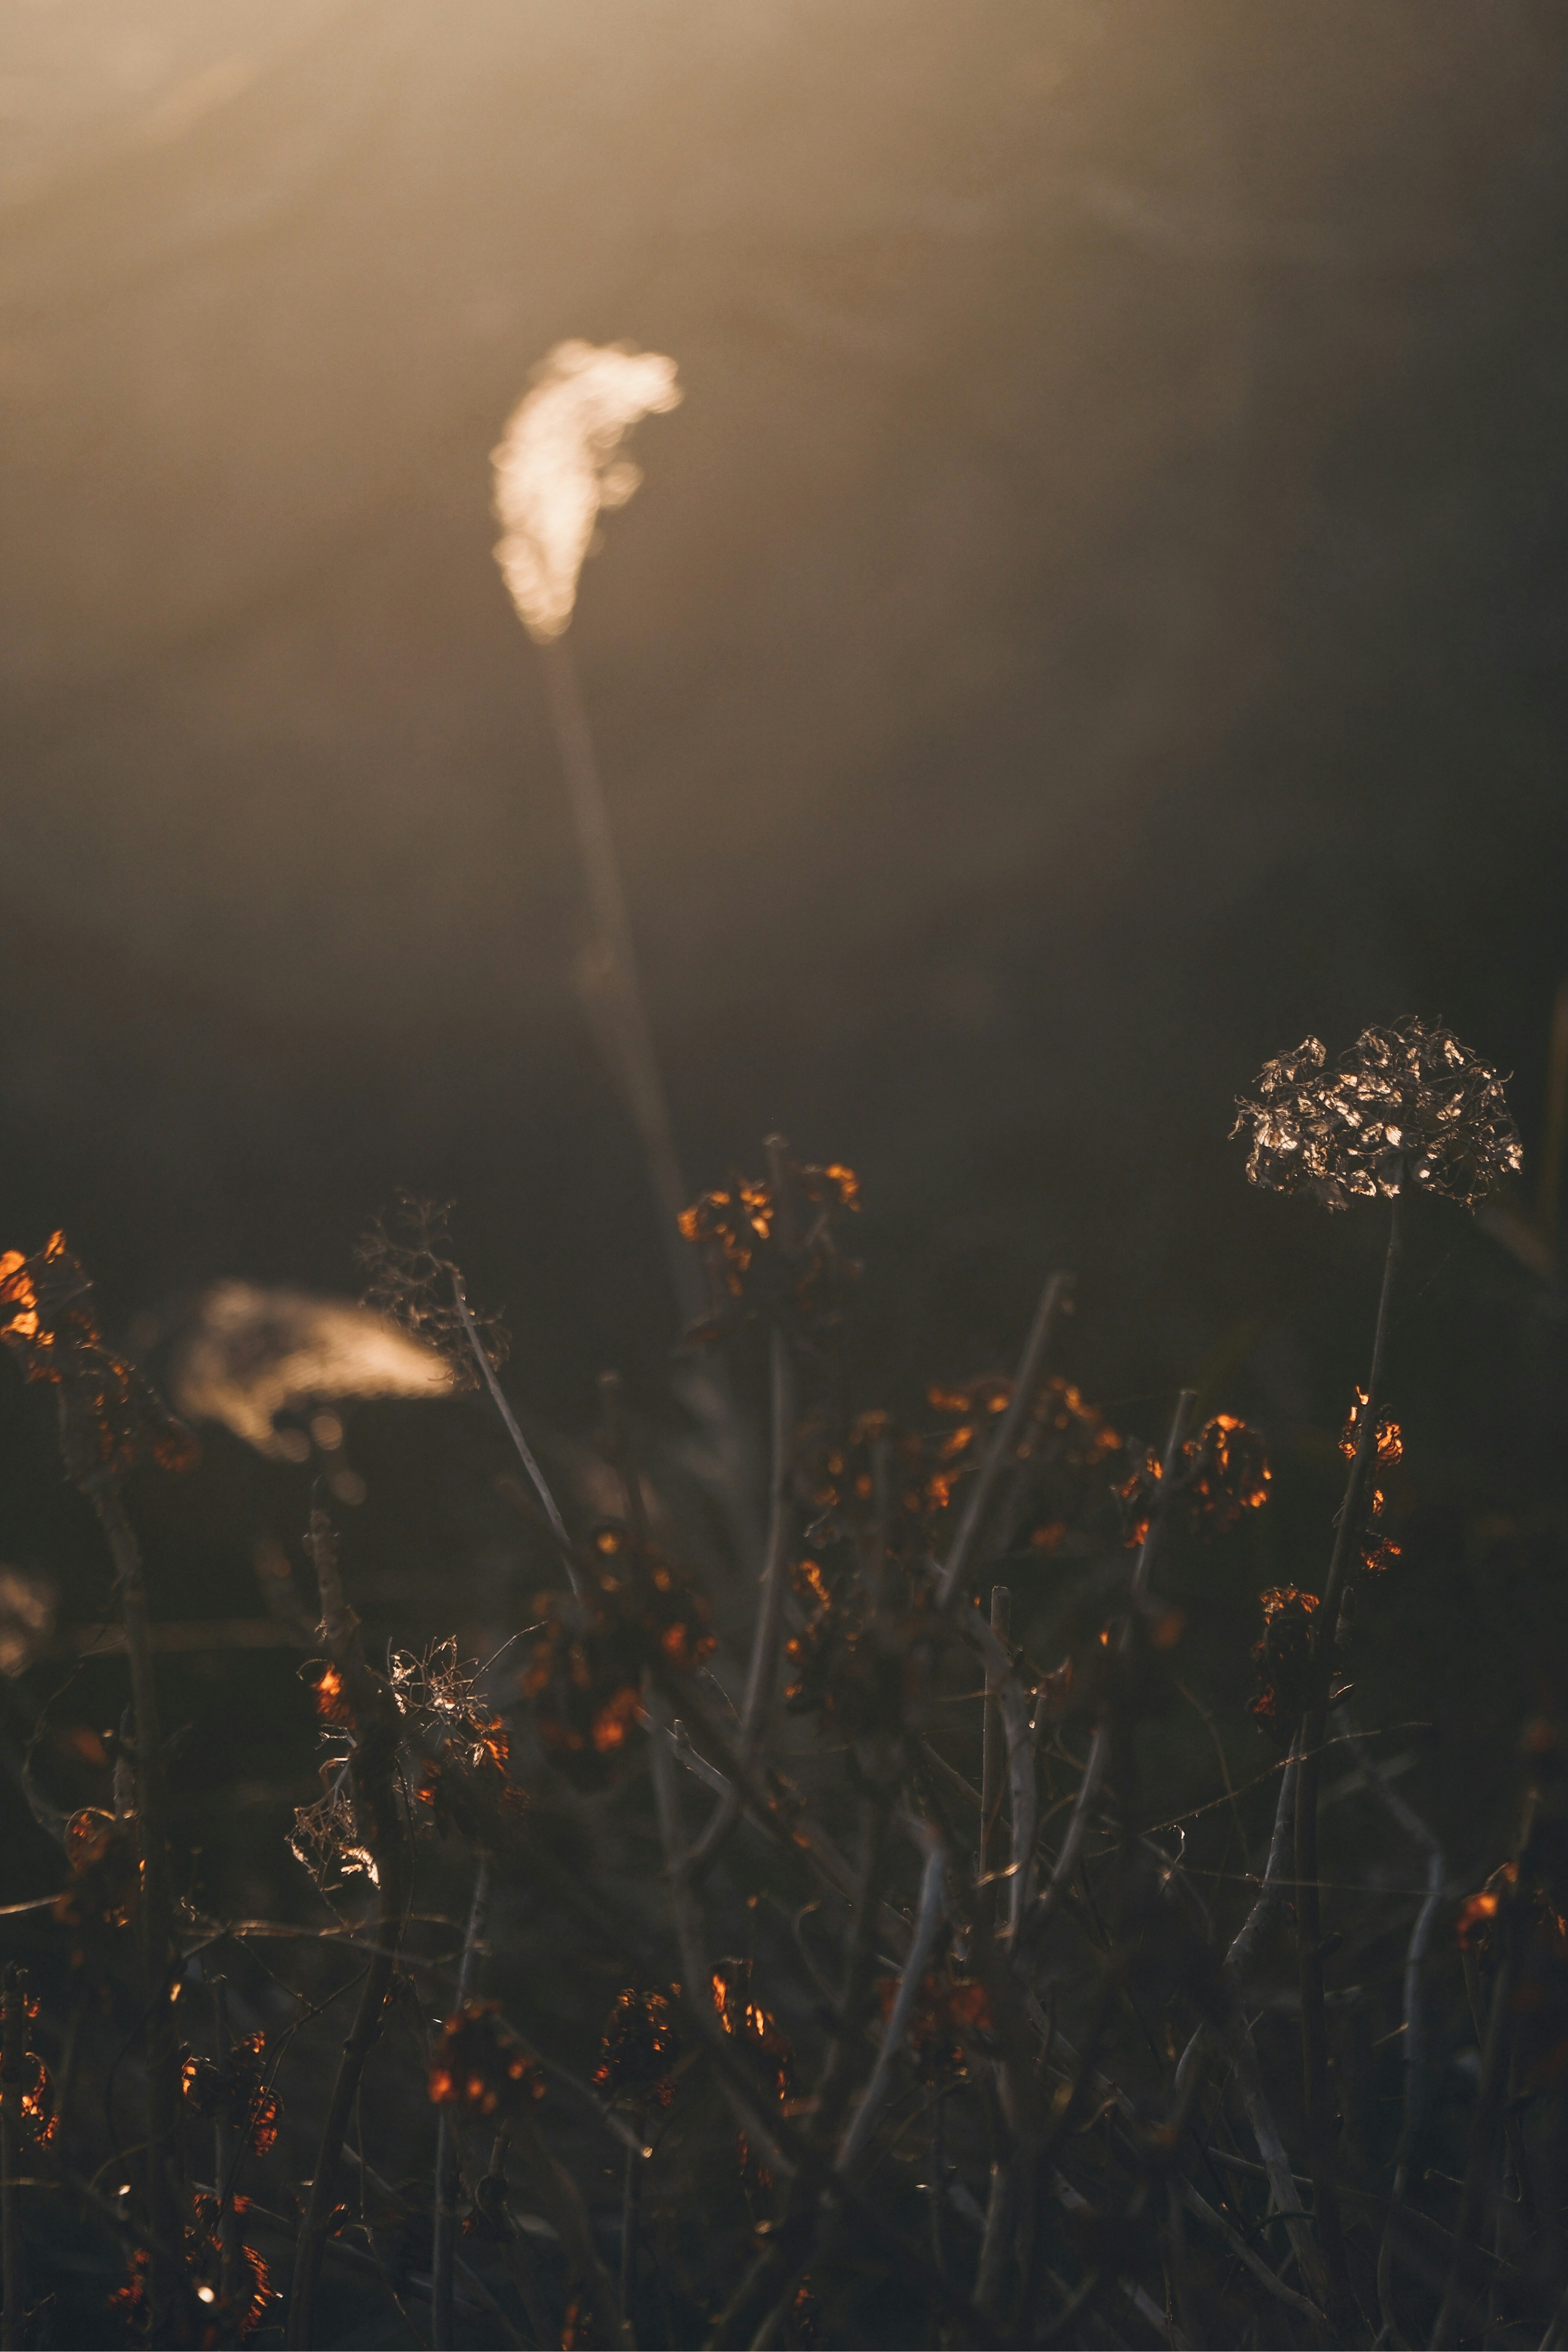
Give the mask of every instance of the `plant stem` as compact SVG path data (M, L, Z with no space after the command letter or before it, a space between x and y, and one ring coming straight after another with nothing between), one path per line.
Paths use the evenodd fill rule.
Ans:
M871 2135L891 2084L893 2070L923 1980L943 1915L944 1856L941 1839L928 1828L928 1853L922 1878L915 1930L871 2077L841 2145L837 2160L837 2170L850 2174Z
M1337 2326L1346 2325L1353 2305L1341 2221L1329 2160L1332 2133L1319 1883L1318 1819L1321 1751L1333 1674L1341 1609L1361 1528L1375 1450L1391 1306L1403 1244L1402 1199L1397 1193L1392 1202L1389 1232L1365 1401L1323 1596L1315 1616L1309 1700L1300 1737L1295 1829L1296 1898L1301 2014L1303 2093L1315 2212L1328 2273L1331 2312Z
M448 2352L452 2343L456 2203L458 2169L456 2128L449 2107L443 2105L438 2116L435 2173L436 2193L432 2245L433 2338L435 2352ZM489 1898L490 1865L488 1857L481 1856L477 1869L458 1973L456 2005L460 2011L471 1994L479 1939L482 1934Z
M738 1755L749 1766L758 1754L773 1694L795 1517L794 1496L794 1444L797 1402L794 1357L787 1334L775 1323L771 1335L771 1459L769 1528L738 1736ZM692 1865L700 1879L712 1863L742 1811L745 1794L737 1780L717 1807L693 1849ZM770 1160L783 1139L769 1138Z
M22 2100L25 2087L27 2032L26 1976L13 1964L6 1964L0 2002L0 2223L4 2242L3 2265L4 2308L0 2315L0 2345L5 2352L17 2352L24 2340L26 2292L24 2241L17 2186L21 2144Z
M1018 1433L1034 1397L1058 1318L1071 1295L1072 1276L1056 1271L1045 1285L1016 1372L1008 1403L966 1501L949 1558L942 1574L938 1594L941 1606L948 1606L971 1564L1001 1472L1015 1453Z
M226 2315L232 2315L239 2281L240 2235L235 2200L237 2132L235 2110L236 2083L225 1979L218 1975L211 1980L217 2055L218 2088L214 2118L215 2189L219 2200L218 2227L220 2248L220 2304Z
M991 1933L995 1909L995 1885L991 1873L1007 1759L1007 1733L999 1695L1001 1685L994 1665L988 1666L983 1719L983 1748L976 1901L979 1932ZM990 1594L990 1627L1005 1651L1010 1634L1010 1591L1006 1586L995 1585Z
M1048 1882L1028 1921L1031 1943L1037 1937L1054 1905L1071 1878L1109 1762L1110 1729L1103 1720L1096 1727L1068 1826ZM1145 1597L1161 1546L1182 1453L1195 1402L1194 1391L1180 1391L1162 1462L1162 1474L1130 1588L1130 1600L1135 1604ZM1125 1654L1134 1637L1134 1612L1129 1610L1119 1640L1119 1648Z
M706 1306L700 1267L679 1240L678 1219L687 1199L647 1006L614 835L572 651L566 636L536 644L547 687L550 712L565 781L596 938L599 967L591 976L605 1017L603 1024L615 1058L615 1072L641 1142L672 1286L685 1323L700 1318Z
M1514 2028L1513 2002L1519 1968L1522 1901L1517 1883L1501 1904L1497 1923L1500 1950L1489 2015L1476 2106L1472 2118L1460 2210L1455 2227L1455 2249L1442 2304L1430 2342L1434 2347L1447 2347L1457 2341L1462 2315L1471 2301L1470 2259L1486 2211L1492 2157L1507 2092Z
M314 2300L334 2208L338 2173L345 2138L369 2054L382 2031L412 1884L405 1833L397 1815L393 1777L401 1727L396 1705L384 1678L371 1672L363 1657L357 1615L345 1599L337 1563L335 1537L323 1509L313 1504L308 1542L317 1572L324 1641L340 1673L356 1738L350 1762L358 1830L375 1864L377 1877L376 1943L364 1977L353 2026L344 2044L323 2125L296 2253L286 2340L292 2352L311 2344Z
M153 2249L149 2281L153 2336L182 2333L174 2315L185 2303L184 2281L163 2250L182 2244L184 2232L181 2150L180 2040L169 1990L175 1960L168 1836L168 1796L146 1589L140 1548L115 1484L100 1478L88 1490L113 1560L130 1670L134 1728L136 1806L142 1879L139 1926L146 2006L146 2202Z

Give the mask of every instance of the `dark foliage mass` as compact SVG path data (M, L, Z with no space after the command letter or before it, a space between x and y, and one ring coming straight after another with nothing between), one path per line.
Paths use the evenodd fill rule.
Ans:
M1408 1419L1392 1400L1390 1334L1426 1275L1406 1190L1470 1205L1520 1160L1500 1081L1447 1033L1411 1022L1367 1033L1333 1069L1316 1042L1268 1066L1241 1113L1254 1181L1386 1219L1382 1292L1367 1300L1368 1368L1325 1454L1345 1475L1321 1570L1271 1522L1294 1479L1249 1418L1183 1388L1146 1443L1069 1371L1070 1280L1048 1279L1016 1367L871 1396L857 1337L856 1177L769 1142L766 1177L730 1176L681 1221L710 1278L713 1311L687 1333L735 1423L763 1407L766 1507L752 1557L727 1558L717 1488L751 1480L744 1444L703 1455L605 1381L596 1444L546 1472L493 1381L502 1335L469 1314L444 1220L406 1204L363 1252L377 1304L487 1381L527 1481L500 1477L543 1568L531 1612L482 1660L448 1633L413 1647L368 1642L328 1479L312 1486L303 1537L311 1589L259 1559L270 1617L302 1648L299 1701L314 1720L320 1790L255 1870L265 1909L219 1904L178 1825L178 1799L201 1764L159 1720L158 1559L136 1538L195 1453L141 1373L100 1339L86 1278L62 1242L0 1261L5 1339L27 1382L58 1391L64 1465L108 1544L132 1701L113 1732L61 1731L69 1685L38 1685L15 1783L59 1849L52 1885L9 1912L0 2101L5 2346L60 2344L88 2309L106 2342L576 2346L1552 2344L1568 2311L1568 1719L1544 1659L1534 1709L1494 1727L1505 1850L1447 1852L1439 1742L1409 1748L1404 1682L1363 1625L1409 1576ZM440 1505L457 1528L469 1502L448 1475Z

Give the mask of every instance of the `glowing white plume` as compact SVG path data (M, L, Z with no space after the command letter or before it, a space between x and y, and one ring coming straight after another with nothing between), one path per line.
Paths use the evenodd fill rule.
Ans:
M179 1411L189 1419L218 1421L268 1456L284 1453L273 1425L278 1413L320 1401L395 1396L431 1398L450 1392L452 1377L438 1355L401 1332L373 1311L348 1299L316 1297L289 1289L264 1289L228 1280L205 1292L174 1363L169 1391Z
M645 415L672 410L682 398L673 359L569 340L555 346L534 372L531 388L513 413L492 459L495 468L495 511L505 533L494 551L520 618L535 640L547 644L565 632L574 613L578 578L601 509L626 504L642 479L637 466L616 456L626 432Z

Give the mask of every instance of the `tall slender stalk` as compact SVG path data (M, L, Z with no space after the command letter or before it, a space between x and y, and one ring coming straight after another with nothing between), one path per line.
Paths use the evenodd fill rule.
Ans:
M1001 1473L1011 1457L1046 1361L1057 1321L1071 1297L1072 1276L1054 1271L1044 1286L1018 1366L1008 1403L965 1502L959 1527L939 1582L938 1598L942 1606L948 1606L971 1565Z
M1376 1450L1376 1435L1392 1303L1403 1245L1402 1198L1397 1192L1393 1200L1373 1350L1357 1444L1340 1515L1326 1588L1315 1615L1309 1699L1300 1738L1295 1827L1296 1900L1300 1996L1303 2093L1315 2210L1328 2274L1331 2315L1342 2326L1354 2305L1330 2158L1332 2135L1320 1895L1318 1828L1321 1752L1332 1681L1340 1615L1363 1521Z
M980 1932L990 1933L995 1912L995 1883L992 1871L1007 1760L1007 1732L1000 1697L1000 1681L996 1666L988 1664L983 1717L983 1745L976 1905ZM990 1627L1005 1652L1010 1633L1010 1590L996 1584L990 1594Z
M236 2108L237 2090L226 1979L218 1975L211 1980L217 2058L217 2092L214 2110L214 2186L219 2201L218 2222L220 2269L219 2302L226 2315L233 2312L239 2284L240 2244L239 2219L235 2201L237 2138Z
M375 1864L377 1878L375 1940L350 2034L344 2042L325 2116L296 2253L286 2338L293 2352L312 2343L315 2296L335 2204L340 2162L367 2059L383 2029L387 2000L392 1990L411 1881L406 1832L397 1814L393 1777L401 1727L396 1704L384 1677L372 1672L363 1656L357 1615L346 1601L337 1563L335 1537L323 1509L312 1507L308 1541L317 1573L321 1609L321 1629L330 1656L340 1672L356 1737L349 1764L358 1826Z
M450 2352L453 2336L454 2257L458 2168L456 2128L449 2105L443 2105L439 2111L437 2139L432 2262L433 2338L435 2352ZM456 2005L460 2011L472 1991L479 1944L483 1932L490 1892L490 1863L487 1856L479 1857L466 1928L457 1988Z
M20 2168L22 2102L26 2083L26 1979L13 1963L6 1966L0 2002L0 2229L3 2232L4 2308L0 2315L0 2345L5 2352L17 2352L24 2340L26 2293L24 2242L17 2182Z
M168 1795L148 1602L141 1551L116 1484L103 1477L89 1482L88 1490L112 1557L130 1671L135 1748L134 1777L141 1880L138 1919L146 2008L146 2206L153 2249L149 2280L153 2334L183 2336L186 2298L184 2280L163 2250L182 2243L184 2221L181 2154L181 2045L170 1994L176 1958L168 1837Z

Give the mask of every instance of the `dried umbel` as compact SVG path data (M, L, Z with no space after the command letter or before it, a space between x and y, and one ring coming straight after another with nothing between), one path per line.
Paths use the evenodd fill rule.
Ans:
M1310 1035L1296 1051L1266 1063L1250 1097L1240 1097L1233 1134L1249 1139L1248 1178L1268 1190L1307 1192L1332 1210L1345 1207L1351 1198L1395 1197L1409 1184L1471 1207L1521 1165L1521 1144L1499 1076L1446 1030L1411 1017L1391 1027L1371 1027L1331 1066L1321 1041Z
M432 2104L455 2105L466 2117L504 2120L544 2097L544 2079L536 2063L501 2019L497 2000L470 2000L446 2021L433 2053L427 2088Z
M629 1987L617 1994L603 2030L599 2060L591 2080L605 2102L638 2107L668 2108L675 2095L673 2073L682 2053L672 1996L658 1990L643 1990Z
M357 1243L355 1255L364 1276L363 1304L441 1359L454 1391L463 1393L478 1386L480 1377L459 1298L462 1295L461 1273L452 1252L448 1223L451 1203L427 1201L401 1191ZM499 1370L507 1360L510 1339L499 1315L470 1307L468 1314L492 1370Z
M59 1404L62 1451L69 1476L84 1487L121 1475L144 1462L175 1472L191 1467L197 1451L189 1432L171 1415L138 1368L106 1347L99 1332L91 1281L58 1231L30 1258L12 1250L0 1256L0 1336L29 1381L53 1383Z

